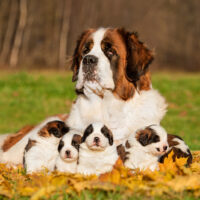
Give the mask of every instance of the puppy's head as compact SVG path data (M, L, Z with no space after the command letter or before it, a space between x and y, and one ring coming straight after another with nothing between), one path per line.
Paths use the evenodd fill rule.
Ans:
M166 132L161 126L157 125L152 125L150 126L149 126L144 129L137 131L136 136L135 136L137 141L144 147L146 148L146 151L154 155L159 156L160 156L167 152L167 151L169 147L167 140L167 134Z
M113 135L111 131L102 123L98 122L95 123L91 124L86 128L86 129L82 138L82 142L85 142L87 146L90 150L99 151L104 151L108 146L112 146L113 144Z
M38 132L38 134L39 136L47 138L54 137L59 139L60 138L66 133L69 131L69 127L67 127L67 125L62 121L57 120L49 122Z
M62 138L59 144L58 149L59 154L62 160L66 162L70 162L77 161L78 157L79 148L81 141L81 136L79 132L72 130Z

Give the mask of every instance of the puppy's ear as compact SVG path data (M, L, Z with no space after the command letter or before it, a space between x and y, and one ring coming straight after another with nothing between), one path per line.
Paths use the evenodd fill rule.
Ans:
M150 144L155 143L160 141L160 138L154 130L150 128L147 128L143 130L136 133L136 137L139 143L143 146L145 146Z
M60 152L64 145L64 141L62 140L60 140L60 142L58 146L58 152Z
M73 75L72 80L74 82L78 80L78 75L80 64L81 58L82 58L81 54L81 50L83 46L85 41L88 36L92 31L92 29L89 29L87 30L82 33L77 41L76 47L74 51L72 64L71 69L73 71Z
M80 135L76 134L74 134L73 139L77 144L81 144L82 138Z
M104 135L107 139L108 138L110 146L111 145L113 145L113 135L111 131L112 130L110 130L104 125L101 129L101 131Z
M118 29L119 32L122 36L126 45L127 51L127 58L126 75L128 80L136 85L137 81L141 79L139 78L144 75L148 70L149 63L150 64L153 60L153 55L152 51L147 48L143 43L144 42L139 41L137 33L133 32L128 32L124 30L126 29Z
M76 134L75 133L72 139L71 145L74 146L79 152L79 149L81 142L82 137L80 135Z
M91 123L86 129L84 132L81 142L83 142L81 143L85 142L86 138L93 132L93 127Z
M64 135L69 132L70 128L65 124L61 129L62 134Z

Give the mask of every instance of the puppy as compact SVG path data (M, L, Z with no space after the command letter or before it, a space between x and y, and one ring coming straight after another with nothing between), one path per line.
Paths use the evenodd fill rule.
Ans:
M62 136L69 131L69 129L64 122L56 120L57 121L52 121L47 123L43 128L38 131L38 133L30 138L29 139L28 143L25 148L23 162L24 166L26 169L27 173L30 173L40 171L44 167L51 171L54 170L56 159L58 155L58 151L57 150L59 142Z
M168 156L171 152L172 150L174 153L172 157L174 162L176 158L180 158L182 157L187 158L187 162L186 166L189 167L192 162L192 155L190 151L188 146L185 143L181 137L174 135L168 134L168 140L169 148L167 152L162 156L160 157L159 162L163 163L166 156L167 158Z
M34 136L38 135L38 131L43 127L49 122L56 120L62 121L59 117L55 116L54 116L46 119L36 126L26 126L20 130L20 131L15 134L12 134L4 136L0 136L0 144L1 142L0 151L0 162L8 164L10 166L14 166L19 164L23 164L23 160L24 150L28 142L29 138L36 137Z
M126 142L125 146L126 152L127 150L126 156L124 160L124 165L129 168L134 169L139 168L140 170L144 170L148 168L153 171L157 169L158 169L158 160L161 156L165 154L169 148L166 131L160 126L158 125L152 125L142 129L138 130L135 134L131 134Z
M79 155L79 160L77 170L77 172L86 175L94 174L98 175L107 172L111 171L118 158L118 156L116 146L113 142L113 135L111 131L102 123L98 122L91 124L85 130L82 138L82 142L80 146Z
M63 137L60 141L58 148L59 155L57 158L55 169L59 170L57 171L65 172L76 173L77 169L77 165L79 152L79 149L81 141L81 133L77 131L73 130L70 130L67 134L63 136Z

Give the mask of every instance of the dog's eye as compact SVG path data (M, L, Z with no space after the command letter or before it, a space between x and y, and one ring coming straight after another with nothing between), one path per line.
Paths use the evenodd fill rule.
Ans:
M87 47L84 47L83 52L83 54L85 54L89 53L89 49L90 51L89 47L85 46Z
M50 128L52 129L49 129L49 133L53 134L54 135L58 135L59 132L58 129L54 128Z
M108 57L112 57L115 53L115 50L113 49L111 44L107 42L105 44L104 50Z

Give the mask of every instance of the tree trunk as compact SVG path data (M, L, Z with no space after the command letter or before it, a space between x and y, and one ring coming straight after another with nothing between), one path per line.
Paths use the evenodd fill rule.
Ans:
M19 51L22 43L23 33L26 25L27 15L27 0L20 0L20 12L19 21L16 33L14 40L13 48L12 49L10 59L10 65L11 67L15 67L17 65L19 57Z
M15 26L17 14L17 10L18 4L16 0L12 0L8 3L10 3L9 16L7 28L5 32L5 36L0 57L3 64L5 64L7 63L7 59L9 59L10 50L11 46L12 38L15 30Z
M67 47L67 40L69 31L71 11L71 0L63 0L64 5L63 8L63 19L62 24L60 37L59 54L59 66L60 68L64 68L65 64L66 53Z

